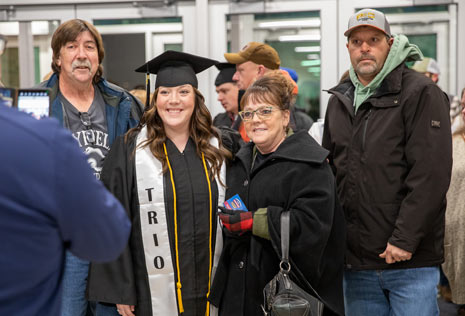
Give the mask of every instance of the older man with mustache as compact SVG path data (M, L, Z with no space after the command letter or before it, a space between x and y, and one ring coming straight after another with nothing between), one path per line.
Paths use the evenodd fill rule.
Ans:
M142 106L139 101L125 90L106 81L102 76L103 72L102 63L104 56L104 49L101 36L93 25L86 21L78 19L72 19L59 26L53 35L51 45L53 52L52 68L54 73L47 81L41 82L40 87L49 87L52 101L51 114L70 130L83 151L87 154L89 163L94 171L95 177L99 179L103 160L116 136L123 134L130 128L136 126L142 114ZM85 297L85 292L89 263L80 259L68 252L66 256L66 263L63 280L62 316L80 316L85 315L89 305ZM117 315L116 308L96 305L96 315Z
M346 268L344 274L345 311L347 316L382 315L439 315L436 295L439 278L439 265L444 261L443 248L446 195L450 181L451 165L451 141L448 98L432 80L406 67L405 61L422 59L422 52L403 35L391 35L389 23L383 13L370 9L364 9L357 12L350 18L348 28L344 34L348 39L347 46L351 61L350 76L328 92L332 94L329 102L325 119L323 146L330 151L329 159L335 173L339 196L344 209L347 226Z

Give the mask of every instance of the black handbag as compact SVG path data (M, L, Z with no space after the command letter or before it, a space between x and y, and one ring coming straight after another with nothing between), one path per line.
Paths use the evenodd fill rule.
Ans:
M280 270L276 276L266 285L263 291L264 295L264 304L261 306L265 316L322 316L324 306L317 293L307 281L307 285L317 297L313 296L302 289L290 279L289 275L291 268L289 260L289 246L290 214L288 210L281 214L281 236L282 258L280 264Z

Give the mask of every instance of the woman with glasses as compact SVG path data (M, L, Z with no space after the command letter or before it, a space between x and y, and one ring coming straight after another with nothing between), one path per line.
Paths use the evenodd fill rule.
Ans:
M180 52L167 51L140 67L137 71L157 74L154 94L151 105L147 108L138 126L116 141L105 161L102 173L102 180L108 188L124 205L132 222L132 232L127 248L116 261L105 264L92 264L89 275L88 296L90 300L115 304L120 315L127 316L171 316L175 315L196 316L213 315L215 310L207 300L221 249L222 239L217 217L217 204L224 201L224 160L229 154L222 146L217 132L212 126L212 119L201 94L197 89L198 84L196 74L217 63L213 60Z
M243 110L240 114L251 142L240 149L227 172L227 183L226 200L238 194L248 211L221 209L219 216L226 236L220 261L209 300L218 307L220 316L262 316L263 288L278 273L280 260L280 216L283 211L290 211L290 257L293 273L292 278L304 289L310 291L308 284L312 285L325 304L325 315L343 315L342 277L345 234L343 214L336 197L336 184L326 159L328 152L317 144L305 130L295 133L288 128L293 86L278 70L258 80L245 92L241 102Z
M465 89L463 89L461 96L461 115L457 119L461 120L459 126L452 136L453 160L451 179L450 185L447 194L447 202L445 232L444 243L444 253L445 261L442 266L443 270L449 281L452 302L460 305L458 315L465 315L465 254L463 250L465 249L465 183Z

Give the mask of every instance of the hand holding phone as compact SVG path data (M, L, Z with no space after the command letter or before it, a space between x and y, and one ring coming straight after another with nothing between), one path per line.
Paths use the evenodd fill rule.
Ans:
M49 116L50 112L50 102L49 89L18 89L17 94L17 103L16 105L19 111L25 112L30 114L34 117L38 119L44 118Z

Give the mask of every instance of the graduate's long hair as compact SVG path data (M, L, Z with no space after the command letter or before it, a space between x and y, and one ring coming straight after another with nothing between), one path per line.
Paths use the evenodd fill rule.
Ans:
M196 146L197 155L201 157L203 153L207 162L210 167L210 175L212 179L216 177L221 184L220 174L221 165L232 156L229 151L223 147L221 139L215 127L213 126L211 114L205 104L205 99L198 89L193 87L195 94L195 104L189 125L189 134ZM147 126L147 140L139 146L144 147L149 146L151 152L162 164L163 172L168 172L168 167L163 145L166 141L167 137L165 131L163 122L157 111L156 102L157 96L159 92L159 88L157 88L154 93L150 106L144 113L138 126L129 130L126 136L126 140L133 135L139 132L143 126ZM219 144L218 148L210 144L210 139L213 137L217 138Z

